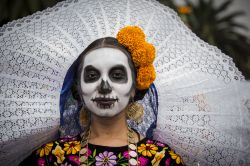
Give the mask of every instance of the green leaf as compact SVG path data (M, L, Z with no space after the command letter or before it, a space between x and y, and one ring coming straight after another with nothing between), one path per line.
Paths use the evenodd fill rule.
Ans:
M97 156L96 155L96 148L93 153L93 157Z
M228 0L224 2L214 10L215 14L217 14L226 10L227 8L228 10L228 8L232 3L234 1L230 0Z
M88 161L88 165L90 166L95 162L93 161L89 162Z
M233 22L230 23L229 22L227 26L230 27L235 28L239 28L246 31L249 29L248 27L242 24L237 23Z
M230 21L234 19L236 18L234 17L237 17L245 15L245 12L241 11L237 11L237 12L232 13L219 19L218 19L217 23L220 23Z
M49 163L48 156L46 156L46 161L47 165L51 165Z
M121 158L122 157L120 152L118 155L118 158Z

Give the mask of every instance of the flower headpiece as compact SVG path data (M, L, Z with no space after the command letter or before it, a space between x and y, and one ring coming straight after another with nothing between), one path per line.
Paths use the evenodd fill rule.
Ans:
M137 72L136 87L137 89L142 90L148 89L152 83L155 79L156 76L155 71L153 64L153 61L155 57L155 48L152 44L148 43L145 39L145 35L141 28L137 26L129 26L122 28L118 33L116 39L117 37L118 42L128 49L128 50L131 54L132 60L135 66Z

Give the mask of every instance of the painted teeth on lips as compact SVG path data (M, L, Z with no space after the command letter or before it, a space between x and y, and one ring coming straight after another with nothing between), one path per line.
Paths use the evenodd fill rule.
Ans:
M103 109L109 109L114 106L114 103L117 102L118 102L118 97L113 98L115 97L102 96L98 96L100 97L95 97L94 99L90 99L94 102L96 102L97 106Z
M104 96L100 96L98 97L97 97L90 99L94 102L107 102L111 101L115 102L118 101L118 97L112 97Z

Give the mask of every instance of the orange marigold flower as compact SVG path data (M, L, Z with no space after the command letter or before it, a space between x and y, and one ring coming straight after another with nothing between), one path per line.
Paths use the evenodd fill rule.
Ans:
M180 6L182 7L178 7L177 10L180 14L188 14L192 12L192 8L188 6Z
M131 52L141 43L145 41L145 35L143 31L137 26L129 26L122 28L118 33L116 39L117 37L118 42L124 46L127 47L130 52Z
M155 58L155 48L152 44L145 42L138 47L138 48L133 51L131 55L132 55L132 58L134 63L136 67L141 66L146 66L152 64Z
M155 47L151 44L146 42L145 39L145 35L141 28L137 26L127 26L119 31L117 35L117 39L120 44L127 48L130 53L131 53L132 59L137 71L137 89L142 90L149 88L149 87L154 80L156 76L153 65L153 61L155 57Z
M151 64L152 65L144 66L140 67L137 71L137 88L140 90L146 89L149 88L149 87L154 80L155 80L156 76L154 68L155 67Z
M38 154L39 154L40 157L43 157L45 155L49 155L49 153L52 149L53 145L53 143L47 143L49 144L45 144L35 152Z

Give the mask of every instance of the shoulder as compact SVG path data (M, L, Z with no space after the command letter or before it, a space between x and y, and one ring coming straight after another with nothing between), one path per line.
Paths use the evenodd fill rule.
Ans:
M80 142L80 136L78 135L74 136L66 136L58 139L51 142L46 143L34 150L31 155L26 158L19 166L26 165L35 165L33 164L42 165L48 165L48 163L53 163L55 162L59 164L64 162L62 161L64 161L68 155L72 156L78 153L79 152L81 147Z
M166 144L159 141L147 138L144 138L144 139L138 142L138 152L140 156L139 158L139 162L141 162L140 159L144 159L144 161L149 160L151 160L151 164L154 165L167 165L165 166L174 165L183 165L183 161L180 155L179 155L172 149Z

